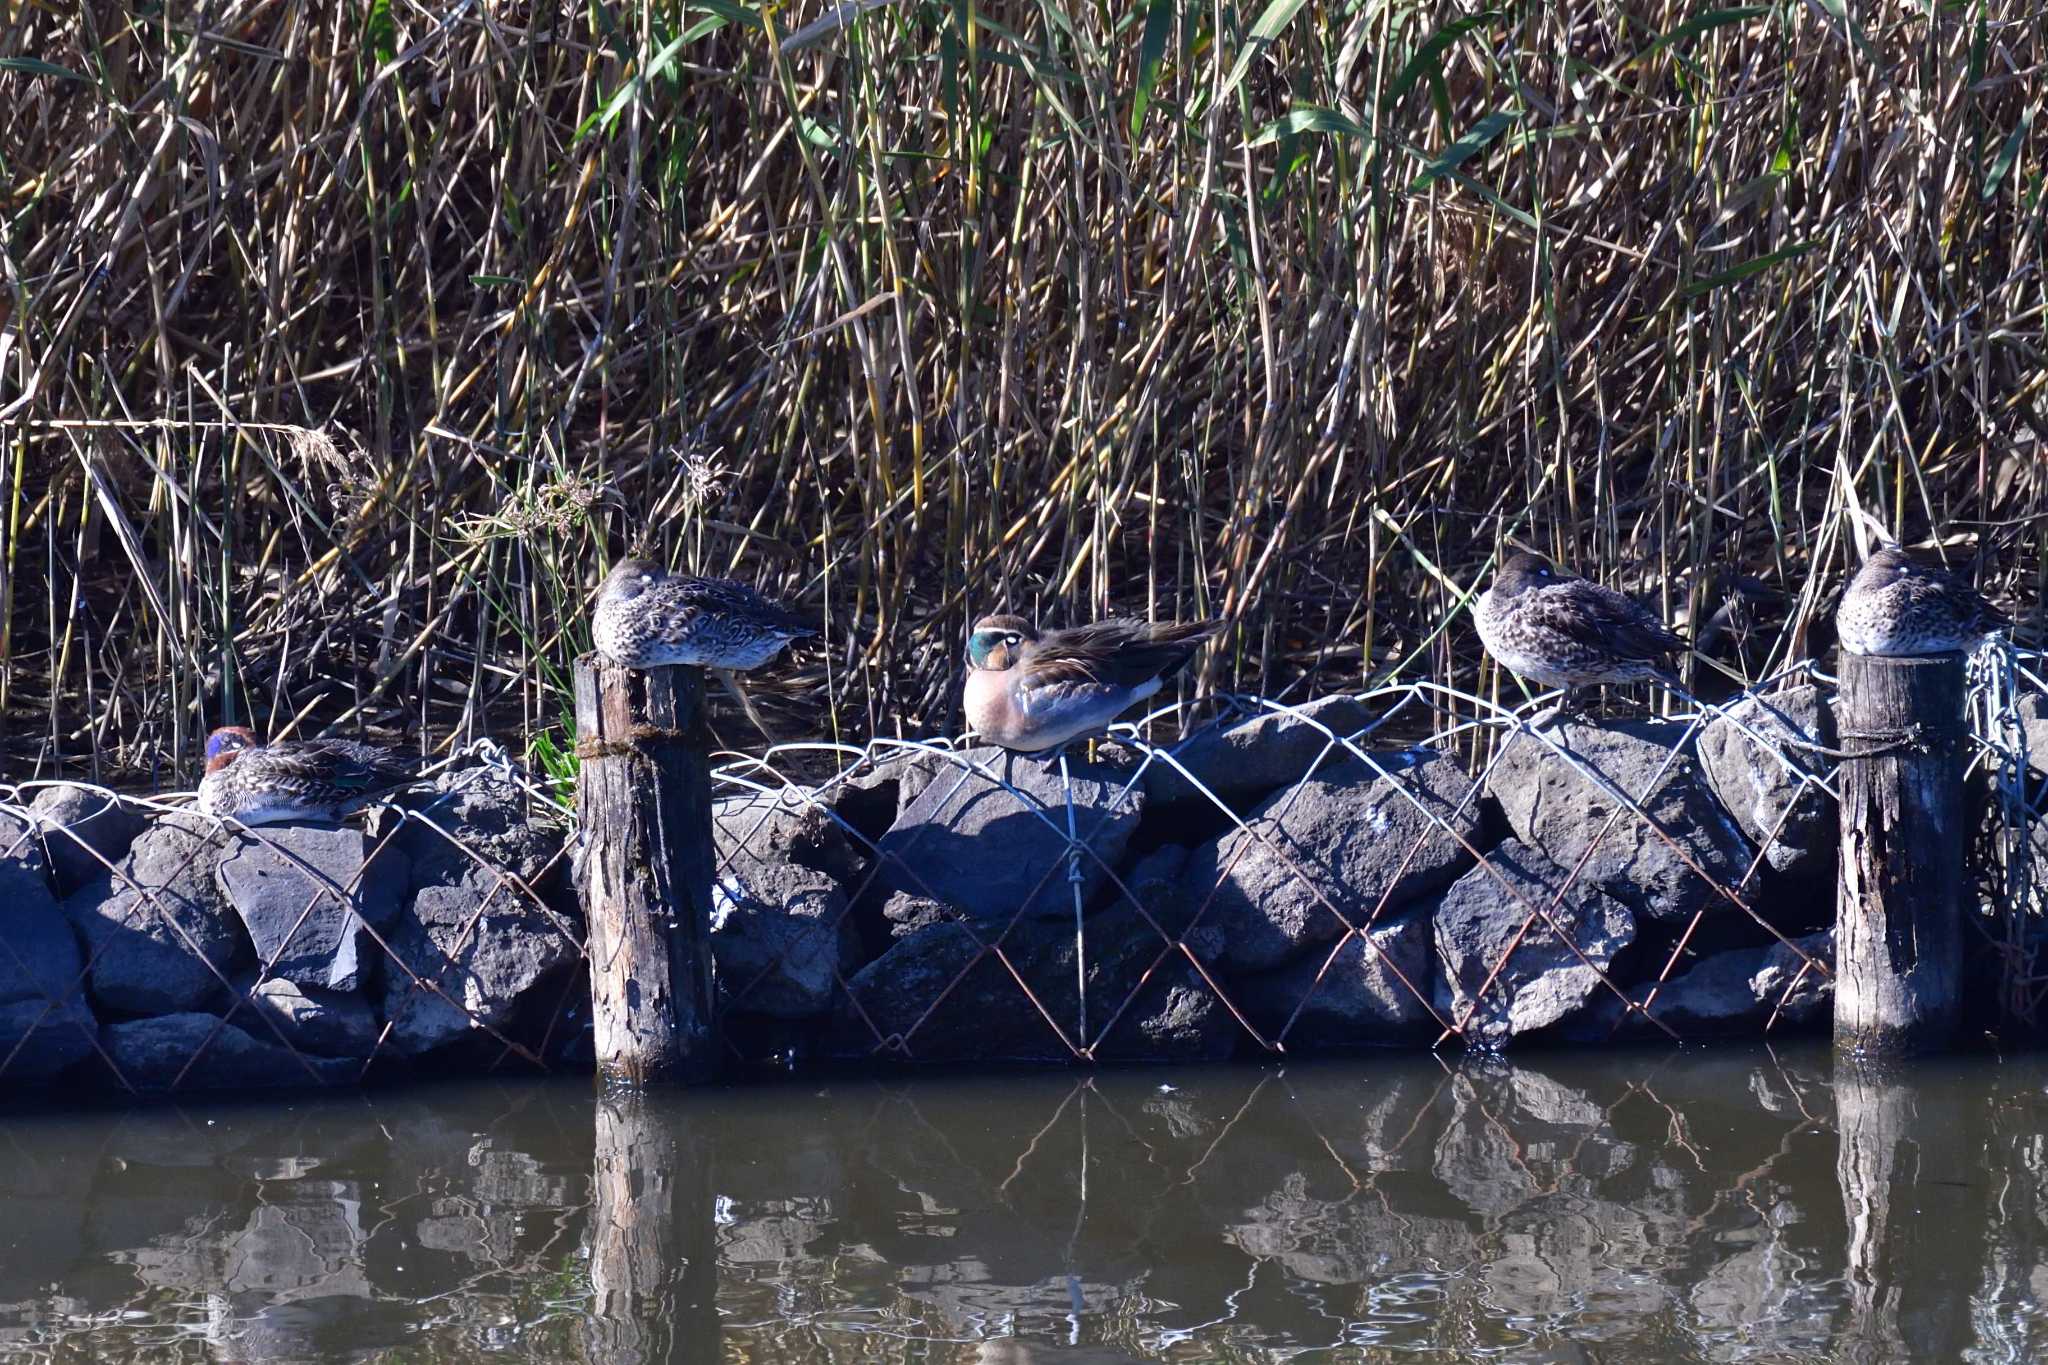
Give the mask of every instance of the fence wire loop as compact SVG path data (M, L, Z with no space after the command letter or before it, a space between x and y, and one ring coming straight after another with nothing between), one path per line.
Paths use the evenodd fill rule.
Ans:
M654 745L679 743L689 740L691 734L684 730L641 723L633 725L624 734L605 740L580 738L572 749L576 757L583 760L630 756L648 752Z
M1949 744L1948 740L1938 738L1925 723L1916 721L1900 728L1885 730L1841 730L1837 732L1842 739L1863 742L1871 747L1852 749L1831 749L1818 745L1802 744L1797 747L1839 759L1865 760L1900 752L1930 753Z

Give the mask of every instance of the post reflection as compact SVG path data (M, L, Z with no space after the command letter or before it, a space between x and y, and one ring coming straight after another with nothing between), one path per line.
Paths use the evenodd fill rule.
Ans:
M1527 1064L1389 1061L1345 1066L798 1082L671 1095L595 1097L583 1085L475 1087L285 1107L164 1108L111 1117L26 1116L0 1122L0 1355L132 1360L201 1342L206 1360L524 1357L568 1361L821 1360L857 1351L890 1359L1111 1361L1333 1347L1365 1360L1490 1353L1518 1359L1904 1359L2040 1355L2046 1067L1956 1060L1891 1075L1833 1074L1826 1053L1639 1054Z
M589 1361L637 1365L674 1359L714 1359L718 1349L713 1189L709 1146L694 1123L665 1114L644 1093L605 1094L596 1100L591 1214L587 1237L590 1295L583 1328Z

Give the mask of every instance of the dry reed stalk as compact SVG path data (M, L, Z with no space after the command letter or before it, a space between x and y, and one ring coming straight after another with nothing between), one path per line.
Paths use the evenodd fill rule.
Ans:
M608 559L641 535L705 569L736 572L824 617L826 646L756 684L782 730L857 734L951 728L964 624L999 605L1066 621L1115 610L1233 617L1206 681L1298 695L1398 669L1475 681L1477 642L1454 611L1509 534L1657 602L1741 677L1826 646L1827 596L1856 552L1852 506L1952 553L2030 604L2043 590L2043 363L2041 11L2007 0L1942 7L1551 5L1472 13L1286 0L1243 11L1158 0L1134 7L884 5L780 53L828 4L764 11L743 4L221 3L186 18L88 1L15 7L0 33L0 463L0 707L6 771L190 777L197 735L224 718L406 734L435 750L484 730L537 734L561 723L584 598ZM684 460L709 451L728 475L715 502L692 501Z

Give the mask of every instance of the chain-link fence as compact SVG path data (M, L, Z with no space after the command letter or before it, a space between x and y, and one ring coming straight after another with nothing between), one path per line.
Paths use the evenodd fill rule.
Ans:
M479 746L471 766L450 769L348 824L243 825L206 816L180 798L141 798L70 782L0 786L0 1086L65 1078L71 1089L111 1093L353 1083L395 1070L588 1069L587 999L582 922L566 875L571 833L563 809L490 746Z
M1358 1049L1768 1035L1824 1023L1830 1011L1837 819L1831 679L1802 665L1729 702L1655 720L1532 723L1551 697L1512 706L1429 682L1292 705L1240 696L1160 710L1052 757L917 740L778 745L760 756L723 755L714 771L713 941L725 1045L739 1062L1203 1060ZM242 827L203 816L179 798L143 799L67 782L0 787L0 1085L55 1081L108 1093L352 1082L417 1071L589 1070L591 1059L584 927L568 871L575 835L561 800L484 745L351 823ZM1980 795L1981 960L2005 1023L2036 1024L2047 987L2039 961L2047 724L2039 656L1990 647L1971 661L1971 790Z
M1117 730L1112 741L1049 759L889 739L866 746L788 745L719 768L720 937L750 936L750 909L791 899L768 888L804 887L809 924L747 957L747 971L722 975L727 1017L782 1021L783 1027L727 1029L735 1045L934 1059L1196 1057L1451 1041L1495 1047L1519 1036L1763 1032L1788 1012L1806 1020L1826 998L1832 862L1831 746L1824 692L1804 670L1742 705L1652 725L1529 727L1519 712L1436 684L1411 684L1299 706L1226 697L1222 713L1169 745L1142 736L1179 719L1165 709ZM791 776L823 758L840 771L812 785ZM1804 884L1796 906L1774 906L1767 890ZM1731 813L1716 787L1740 783L1743 809ZM786 1027L799 1003L817 1016L808 1030Z
M1835 733L1830 676L1802 664L1732 700L1656 721L1530 724L1554 697L1514 707L1428 682L1292 706L1254 697L1215 698L1209 717L1163 709L1052 759L916 741L784 745L718 768L718 958L729 1045L753 1061L822 1055L934 1060L1200 1059L1391 1046L1765 1035L1824 1024L1830 1015L1838 817L1834 771L1850 738ZM2039 658L1992 645L1971 661L1972 791L1988 792L1982 938L1998 955L2006 1021L2032 1025L2045 982L2034 974L2043 783L2028 769L2028 728L2041 726ZM768 921L775 906L798 906L803 922Z

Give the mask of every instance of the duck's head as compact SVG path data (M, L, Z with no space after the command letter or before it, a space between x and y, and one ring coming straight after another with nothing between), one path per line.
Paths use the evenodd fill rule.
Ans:
M205 771L210 774L230 764L243 750L259 746L257 735L248 727L232 726L217 729L208 736L205 748Z
M992 615L980 619L975 625L969 639L967 649L970 666L976 669L991 671L1004 671L1018 663L1022 646L1037 639L1036 629L1027 621L1014 615Z
M1512 596L1559 581L1562 577L1543 556L1529 552L1518 552L1507 559L1500 568L1493 585L1493 592L1498 596Z
M634 557L617 561L599 588L598 597L622 600L631 600L668 576L666 572L658 563Z
M1860 577L1879 582L1911 574L1919 567L1913 556L1896 546L1885 546L1874 551L1864 562L1859 573Z

